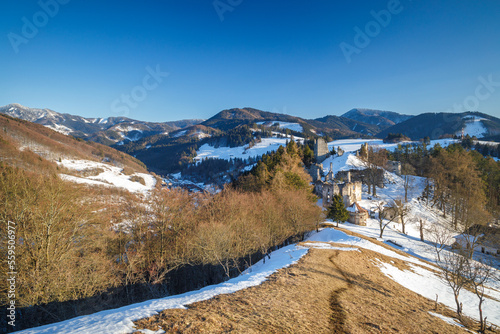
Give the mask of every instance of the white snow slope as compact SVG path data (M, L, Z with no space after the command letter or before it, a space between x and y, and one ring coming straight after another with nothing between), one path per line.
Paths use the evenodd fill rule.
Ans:
M476 136L477 138L481 138L488 134L488 130L487 129L482 122L486 118L483 118L475 116L467 116L463 118L465 121L464 135L470 135L471 137ZM462 131L460 130L455 133L458 135L460 135Z
M152 175L143 173L135 173L131 175L126 175L122 173L122 168L103 163L86 160L78 160L64 159L57 164L72 170L82 171L99 169L104 170L95 176L80 177L64 174L60 174L60 176L63 180L92 185L98 185L102 186L123 188L132 192L146 192L152 190L156 184L156 180ZM131 181L130 177L134 175L144 178L145 185L138 182Z
M232 158L238 158L247 159L251 157L258 157L276 150L281 146L285 146L287 141L290 141L290 138L279 138L273 137L271 138L262 138L261 142L255 144L253 147L249 148L248 145L235 147L220 147L216 148L208 144L202 145L198 150L195 159L197 161L203 160L205 158L216 158L228 160ZM296 142L304 139L295 137Z
M385 143L380 139L345 139L343 140L336 140L328 143L329 149L335 148L335 151L339 147L346 152L352 152L356 151L360 149L362 144L368 143L368 145L386 149L390 151L394 151L399 144L405 145L404 144L416 143L414 144L420 143L410 141L398 143ZM446 147L451 144L460 141L453 139L440 139L438 140L432 140L428 148L434 147L436 144L440 144L442 147Z

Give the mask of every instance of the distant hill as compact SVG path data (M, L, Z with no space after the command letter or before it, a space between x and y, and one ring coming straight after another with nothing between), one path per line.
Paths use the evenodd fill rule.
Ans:
M380 127L376 125L370 124L360 121L353 120L342 116L332 116L330 115L310 121L309 122L324 133L333 133L332 137L336 138L346 136L350 136L350 137L363 135L372 136L381 131Z
M122 168L127 167L134 171L143 173L147 171L145 165L138 160L122 152L116 150L108 146L93 142L89 142L62 134L42 125L0 114L0 127L2 130L0 134L0 161L13 166L40 172L44 170L51 171L56 171L55 161L66 159L89 160L99 162L107 162Z
M463 129L465 134L479 138L496 136L500 134L500 119L486 114L475 112L465 112L463 113L426 113L415 116L401 123L395 125L380 132L376 136L380 138L385 138L390 133L400 133L409 137L413 140L417 140L426 137L430 137L430 139L438 139L443 136L449 136L460 135Z
M107 145L111 145L120 142L134 141L149 136L174 131L189 126L201 123L203 120L185 120L161 123L147 122L130 119L126 117L90 118L86 118L75 115L59 113L49 109L28 108L19 104L10 104L0 108L0 113L43 125L61 133Z
M280 122L293 123L298 125L302 128L300 132L306 136L327 135L333 138L352 138L366 135L370 136L382 130L377 125L371 125L361 121L356 121L348 118L335 116L328 116L321 118L311 120L285 114L274 113L251 108L234 108L222 111L202 123L203 125L227 131L243 124L251 125L252 124L272 124L275 122ZM288 129L295 129L291 127Z
M415 116L402 114L390 111L385 111L370 109L366 109L354 108L341 116L347 118L357 121L370 124L376 125L382 128L381 130L400 123L412 118Z
M202 123L202 125L222 130L229 130L243 124L250 124L260 122L276 121L300 123L305 123L305 121L301 118L284 114L273 113L251 108L233 108L231 109L223 110Z
M468 112L459 114L430 113L413 116L401 114L395 112L370 109L353 109L341 116L330 115L315 119L309 119L251 108L235 108L223 110L206 120L188 120L159 123L145 122L124 117L91 118L59 113L49 109L28 108L17 104L11 104L0 108L0 113L37 123L61 133L107 145L126 153L142 161L150 170L160 174L177 172L193 161L197 149L204 144L233 147L237 146L252 145L266 137L290 135L310 139L322 136L334 139L363 138L386 138L389 133L401 134L415 140L428 136L432 139L460 134L463 128L465 133L478 137L498 138L500 134L500 119L488 115Z

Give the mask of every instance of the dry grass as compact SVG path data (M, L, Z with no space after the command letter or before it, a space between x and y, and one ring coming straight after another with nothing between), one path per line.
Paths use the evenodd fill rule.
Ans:
M221 295L209 300L189 305L187 310L178 309L166 310L153 317L136 321L136 327L157 330L159 326L168 333L371 333L465 333L466 331L456 326L450 325L437 318L430 315L428 311L436 312L434 302L406 289L383 275L374 264L377 258L384 262L391 261L400 268L408 268L404 261L391 258L369 250L347 251L311 249L309 253L294 266L280 270L259 286L250 288L228 295ZM454 316L453 312L441 304L438 312L450 317Z

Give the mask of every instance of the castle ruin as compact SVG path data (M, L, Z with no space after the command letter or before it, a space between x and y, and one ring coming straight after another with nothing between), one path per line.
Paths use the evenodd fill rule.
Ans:
M323 138L319 138L315 140L314 147L314 154L316 158L316 163L321 163L328 157L329 151L327 143Z
M358 181L352 182L350 176L350 172L347 172L347 178L345 182L340 182L336 180L333 174L333 167L330 163L330 169L323 182L320 178L315 183L315 192L319 197L323 198L323 206L327 207L331 205L335 195L340 195L342 198L345 206L348 207L361 200L362 186L362 182Z

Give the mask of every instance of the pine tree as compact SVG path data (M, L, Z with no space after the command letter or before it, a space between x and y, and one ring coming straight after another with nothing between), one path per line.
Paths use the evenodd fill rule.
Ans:
M338 228L338 223L339 221L343 223L349 219L349 213L345 207L342 197L337 194L333 196L332 205L328 208L327 217L337 222L337 226Z

